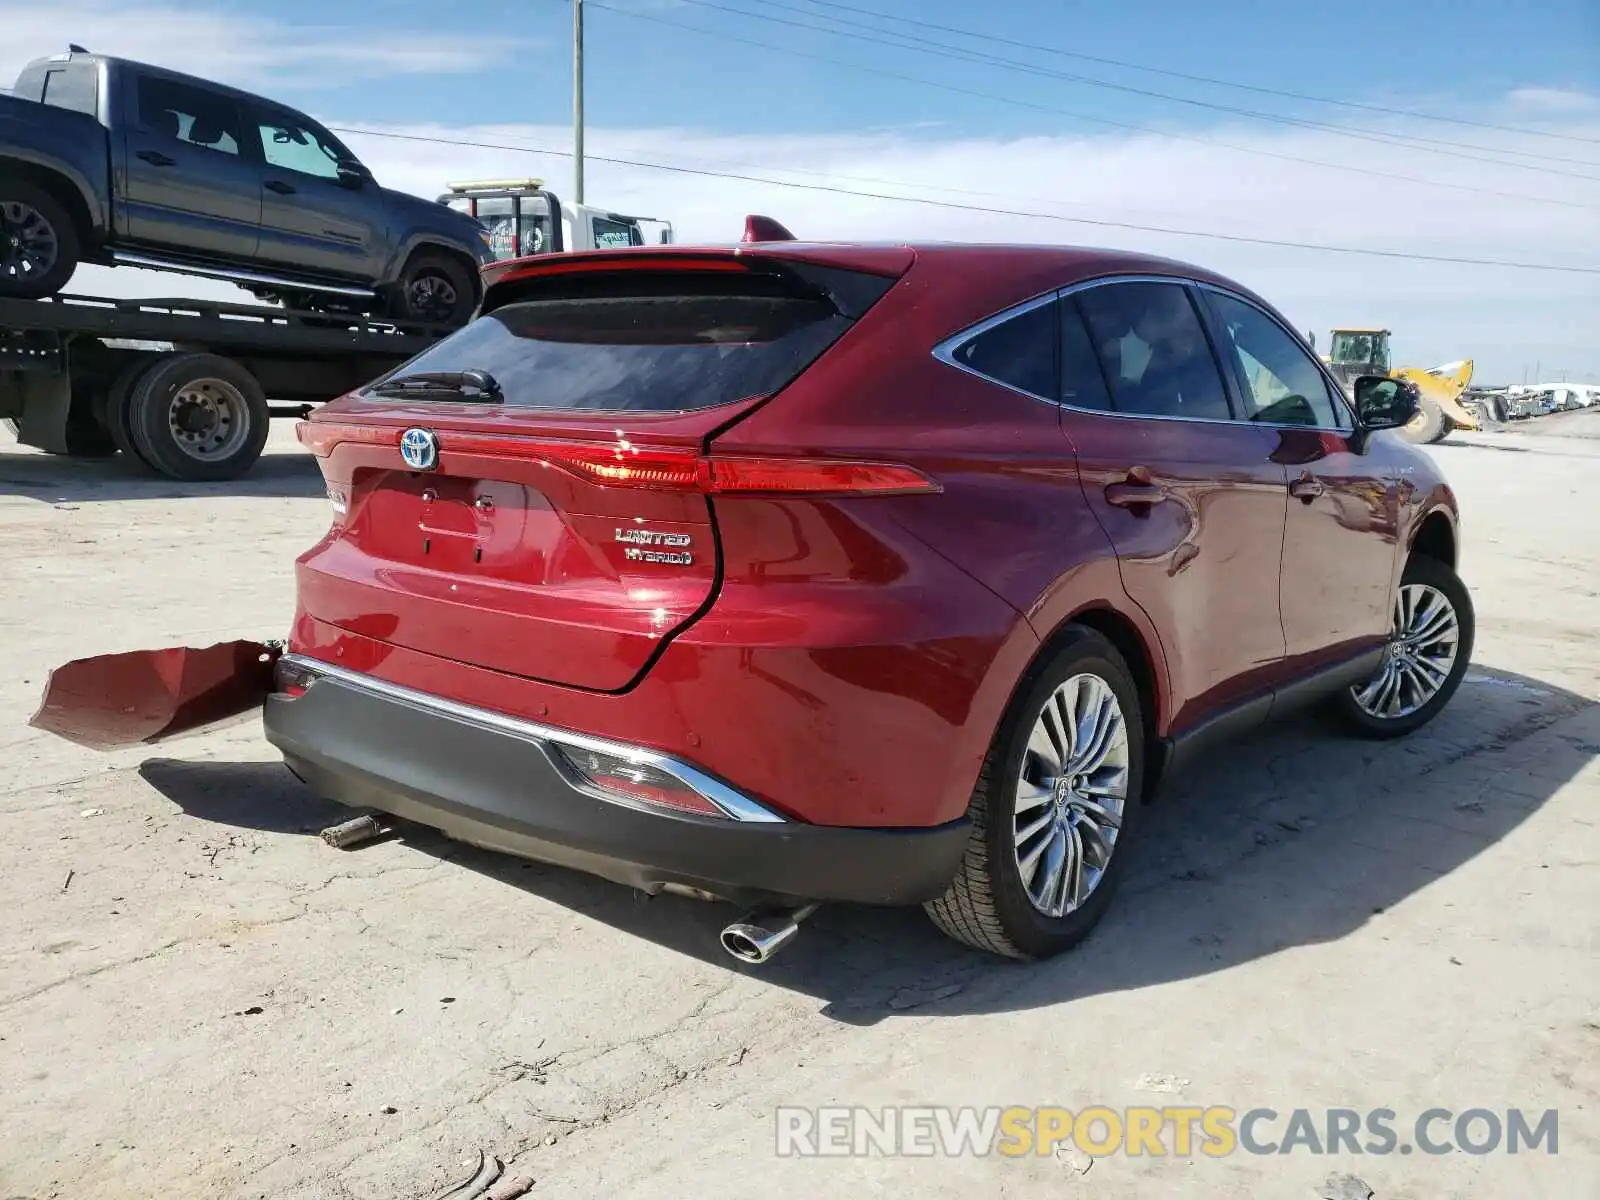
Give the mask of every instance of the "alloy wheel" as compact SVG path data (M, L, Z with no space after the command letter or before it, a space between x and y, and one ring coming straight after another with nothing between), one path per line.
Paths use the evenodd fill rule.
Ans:
M1350 690L1357 705L1370 716L1382 720L1394 720L1412 715L1433 699L1445 685L1454 666L1460 638L1459 620L1452 604L1441 590L1425 584L1405 584L1399 589L1393 611L1391 635L1380 668L1371 680Z
M37 279L48 273L56 264L59 253L59 240L55 229L46 217L33 207L19 201L0 201L0 277L21 280Z
M1013 808L1014 856L1023 886L1033 907L1047 917L1060 918L1082 906L1104 877L1119 835L1129 791L1129 756L1126 720L1116 695L1103 678L1081 673L1065 680L1049 697L1034 722L1025 751Z
M457 291L447 276L430 272L418 276L409 285L407 298L410 311L415 317L430 321L448 321L454 312L457 304Z

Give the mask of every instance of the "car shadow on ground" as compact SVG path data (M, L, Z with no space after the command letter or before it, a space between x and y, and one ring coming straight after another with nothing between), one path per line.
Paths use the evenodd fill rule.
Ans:
M242 478L218 483L188 483L159 476L119 454L106 458L68 458L39 453L10 446L0 446L0 495L19 495L47 504L133 500L169 500L212 496L313 497L324 495L324 485L314 456L297 450L264 454Z
M739 915L734 908L665 895L652 898L578 873L462 846L424 828L403 827L403 843L678 952L819 1000L825 1014L847 1024L870 1024L902 1012L943 1015L1025 1010L1095 993L1129 990L1209 974L1284 950L1343 938L1497 842L1534 814L1557 788L1600 752L1600 705L1556 685L1475 666L1451 706L1425 732L1393 743L1350 739L1316 712L1283 722L1229 748L1166 788L1148 810L1119 895L1098 930L1076 951L1049 962L1018 965L946 941L919 911L828 905L811 918L791 946L764 967L747 967L722 953L716 933ZM192 816L234 826L308 834L350 816L350 810L316 798L279 764L149 761L141 771L152 785ZM1519 774L1512 789L1499 781L1502 757L1520 742L1564 721L1560 753L1541 757L1541 776Z

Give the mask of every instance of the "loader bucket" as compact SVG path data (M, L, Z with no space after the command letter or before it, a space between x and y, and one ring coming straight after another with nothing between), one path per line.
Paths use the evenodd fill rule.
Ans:
M217 725L259 708L272 689L274 666L282 647L259 642L233 641L202 648L176 647L102 655L73 661L55 669L47 680L42 701L29 725L85 747L101 751L157 742Z

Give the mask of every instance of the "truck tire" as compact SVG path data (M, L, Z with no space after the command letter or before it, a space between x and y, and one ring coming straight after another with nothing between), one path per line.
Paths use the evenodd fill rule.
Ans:
M1448 431L1447 420L1441 408L1425 395L1420 401L1418 414L1412 421L1397 431L1404 440L1416 445L1433 444L1442 439Z
M409 259L394 290L390 315L396 318L457 327L464 325L470 320L477 303L476 280L464 262L446 253L419 251Z
M270 415L263 391L256 379L237 362L209 353L176 353L166 356L135 381L128 398L128 421L136 454L163 475L183 481L215 481L231 479L243 474L259 458L268 434Z
M35 300L56 294L67 284L76 269L81 251L79 231L68 212L49 192L22 180L0 180L0 296Z
M131 424L130 403L133 390L144 375L161 362L163 356L152 354L140 354L124 366L114 379L105 396L102 420L108 434L118 450L132 467L148 471L154 469L153 465L144 459L135 442Z

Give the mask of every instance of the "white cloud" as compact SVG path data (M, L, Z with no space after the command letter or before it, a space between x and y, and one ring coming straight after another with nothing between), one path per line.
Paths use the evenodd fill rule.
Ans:
M920 134L737 136L673 129L589 130L589 154L971 205L1236 235L1458 257L1600 267L1600 184L1359 143L1318 132L1207 131L1218 140L1284 155L1360 165L1349 174L1157 136L959 139ZM1108 245L1157 253L1208 265L1260 291L1323 343L1333 324L1380 322L1396 330L1397 349L1407 362L1425 366L1472 356L1480 381L1516 382L1536 362L1600 378L1600 277L1341 255L949 208L654 170L590 160L587 199L619 210L671 218L681 241L731 242L748 212L765 212L808 238L1010 241ZM571 165L565 157L343 134L389 186L432 197L451 179L542 175L559 194L568 191ZM412 127L389 132L562 150L571 144L565 126ZM1474 130L1470 139L1495 151L1582 157L1574 143ZM1549 204L1399 182L1390 172L1501 192L1545 196L1567 204ZM1451 137L1452 131L1397 123L1391 132ZM1600 152L1593 168L1531 162L1600 177ZM1600 137L1600 126L1571 125L1567 130Z
M1512 104L1525 109L1533 109L1562 114L1593 112L1600 109L1600 97L1587 92L1571 89L1530 86L1513 90L1508 95L1508 99Z
M120 5L106 0L0 0L0 78L9 83L25 63L42 55L63 52L71 41L97 52L131 58L248 87L279 84L335 86L388 75L460 73L475 70L504 59L530 43L521 39L485 36L480 32L387 33L372 24L299 26L270 18L157 4Z

